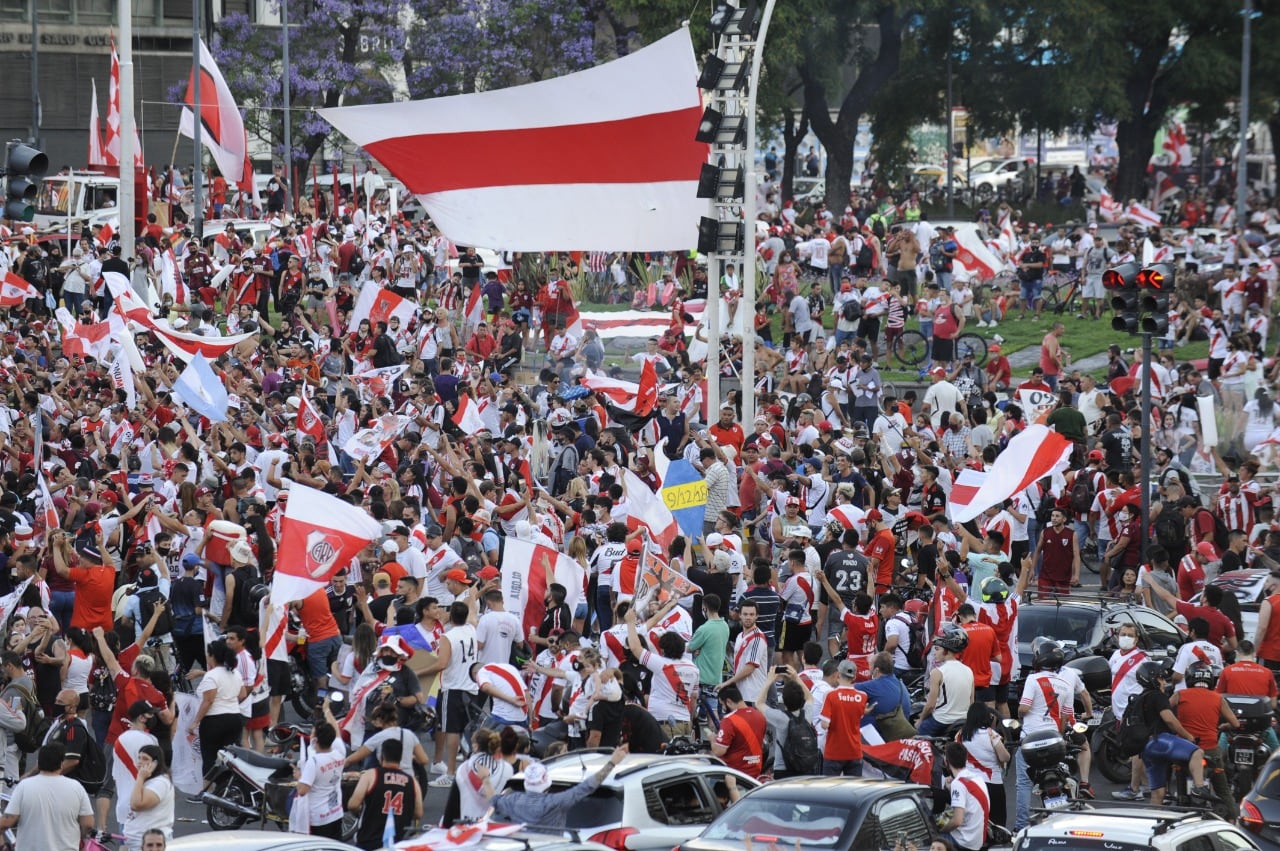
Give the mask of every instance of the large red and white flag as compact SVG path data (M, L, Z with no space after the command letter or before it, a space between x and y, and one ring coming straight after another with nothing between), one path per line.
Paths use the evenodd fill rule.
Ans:
M228 337L207 337L171 329L165 320L153 320L154 325L151 329L156 336L173 354L184 362L188 362L198 353L208 360L213 361L230 351L234 346L254 336L256 332L250 332Z
M1100 193L1099 212L1100 219L1105 222L1114 222L1118 220L1122 213L1121 207L1107 189L1103 188Z
M1145 227L1153 228L1157 227L1162 223L1159 214L1144 205L1135 202L1129 205L1124 217L1130 220Z
M1156 174L1156 184L1154 196L1153 206L1158 209L1167 201L1175 196L1179 190L1178 186L1168 174L1159 170Z
M1011 440L986 474L963 471L953 486L946 512L954 523L962 523L974 518L990 507L1010 498L1040 479L1066 469L1069 463L1073 445L1069 439L1041 424L1032 424ZM984 477L976 489L973 484L978 475Z
M96 79L91 79L91 108L89 125L89 146L87 163L92 168L105 163L96 89Z
M1174 169L1190 164L1192 157L1191 150L1184 124L1176 119L1172 119L1166 129L1161 151L1169 156L1169 165Z
M279 552L271 588L272 603L280 604L303 599L326 586L333 575L371 542L382 535L382 526L361 508L321 491L295 482L291 486L281 525Z
M80 323L72 317L65 307L59 307L55 312L55 317L58 321L63 333L63 353L69 357L78 356L83 359L90 356L101 362L105 362L105 357L110 348L110 323L105 321L97 323Z
M566 589L566 603L572 612L583 595L585 575L583 566L567 555L544 545L507 536L500 561L502 589L505 608L523 622L522 635L527 635L530 628L540 624L545 614L545 599L548 586L557 582Z
M958 246L955 261L971 277L980 280L987 280L995 276L1004 267L1002 263L983 242L975 230L964 228L956 231L955 238Z
M468 330L476 328L483 319L483 301L480 287L478 283L473 285L472 290L467 299L464 310L464 324Z
M374 327L379 322L388 322L391 316L400 317L402 329L407 327L419 308L415 303L398 295L392 291L367 281L360 292L349 319L349 327L356 327L367 318Z
M0 307L20 307L27 299L37 299L41 297L39 292L34 285L18 275L10 271L5 271L0 282Z
M318 411L305 392L300 395L296 423L296 428L299 433L310 436L315 440L318 445L325 440L325 430L323 421Z
M620 409L641 416L646 416L651 413L656 405L658 388L656 369L652 361L647 360L643 363L639 384L603 377L587 376L580 379L581 384L590 390L603 396Z
M1011 257L1017 248L1018 242L1010 209L1005 209L1001 214L999 220L999 231L998 244L1006 257Z
M458 244L500 246L507 250L653 250L690 248L707 203L696 198L698 175L709 154L708 146L695 140L704 107L696 82L699 75L688 30L683 28L643 49L591 69L513 88L429 100L322 109L320 115L369 153L418 196L441 231Z
M459 395L456 409L451 418L454 423L464 434L473 435L488 428L480 412L479 404L468 395Z
M114 41L112 38L111 49L111 65L109 91L109 98L105 138L103 148L103 161L105 165L118 167L120 163L120 135L121 131L120 82L119 60ZM135 123L133 128L134 142L134 168L144 168L142 150Z
M202 38L199 43L200 55L200 112L202 131L202 142L210 151L223 177L230 183L241 184L247 160L247 135L242 116L229 88ZM194 74L189 78L179 125L179 133L189 138L194 138Z
M630 532L642 526L646 529L651 540L659 545L664 553L679 531L676 519L659 494L654 493L641 479L628 469L623 468L623 474L625 491L630 507L627 519L627 527Z
M160 296L167 294L171 296L176 304L186 304L188 300L188 290L174 252L172 248L168 248L160 255L161 267L160 271L161 289Z

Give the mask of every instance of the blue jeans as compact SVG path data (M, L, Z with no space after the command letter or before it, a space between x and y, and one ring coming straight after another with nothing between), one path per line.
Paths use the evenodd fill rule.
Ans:
M55 618L64 634L71 622L74 606L74 591L52 591L50 595L50 607L51 613Z
M943 735L949 725L939 722L931 715L921 719L917 725L917 735L921 737L932 738L939 737Z
M610 589L605 587L597 588L596 605L596 617L600 632L602 633L612 627L613 623L612 619L613 613L611 606L611 598Z
M1019 831L1029 825L1031 796L1033 784L1028 774L1022 750L1018 749L1015 754L1014 772L1016 779L1016 794L1014 832Z
M1051 375L1047 374L1044 376L1045 382L1054 392L1057 392L1059 376L1056 374Z
M832 760L823 758L823 776L838 776L861 777L863 772L863 760Z
M1173 762L1186 763L1198 749L1196 744L1173 734L1165 732L1151 738L1143 750L1141 756L1148 775L1148 781L1152 789L1165 788L1168 784L1168 769Z
M313 679L328 678L330 666L337 657L338 652L343 643L341 634L317 641L307 643L307 660L310 674Z

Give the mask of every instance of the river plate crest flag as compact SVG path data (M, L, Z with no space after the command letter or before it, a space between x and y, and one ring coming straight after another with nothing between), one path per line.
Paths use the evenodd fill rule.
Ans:
M346 565L365 547L382 534L381 526L364 510L318 490L295 482L291 485L282 525L281 539L271 592L272 600L278 604L306 598L317 590L326 587L335 572Z
M707 487L704 478L690 462L680 459L670 463L660 493L663 501L674 517L682 533L690 540L696 539L702 535L705 509L707 498Z

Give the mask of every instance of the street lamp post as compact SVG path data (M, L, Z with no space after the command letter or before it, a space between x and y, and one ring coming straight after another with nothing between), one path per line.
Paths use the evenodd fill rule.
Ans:
M283 115L283 142L285 153L286 182L285 201L285 211L292 215L293 207L292 135L291 130L291 97L290 86L291 72L289 48L290 39L289 34L288 0L281 0L282 40L282 68L283 72L282 89Z
M1244 0L1241 72L1241 87L1239 113L1239 148L1237 169L1236 220L1237 228L1247 225L1248 161L1247 162L1250 88L1251 42L1251 23L1254 16L1253 0Z
M202 122L201 93L201 8L204 0L192 0L193 26L193 70L192 74L194 167L192 176L193 188L193 232L197 240L203 241L203 215Z

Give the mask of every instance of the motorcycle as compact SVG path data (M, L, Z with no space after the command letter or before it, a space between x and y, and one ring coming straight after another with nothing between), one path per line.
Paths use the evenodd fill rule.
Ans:
M1225 695L1225 699L1240 722L1240 729L1226 731L1227 744L1225 769L1232 784L1233 792L1237 800L1244 797L1252 788L1262 765L1266 762L1269 751L1262 737L1272 723L1272 714L1269 701L1266 697L1247 695Z
M1093 742L1094 762L1107 780L1119 784L1128 784L1131 777L1131 763L1129 758L1124 756L1121 747L1120 737L1113 709L1109 706L1103 713L1097 728L1098 732Z
M290 809L296 799L295 761L287 756L269 756L238 746L229 746L221 750L205 779L210 784L201 797L205 804L208 824L212 830L238 830L251 821L257 821L264 827L270 822L283 830L288 828ZM310 739L310 730L293 724L272 732L272 738L288 754ZM358 815L344 810L342 836L344 841L352 841L358 826ZM359 772L343 773L341 788L343 802L349 800L359 779Z
M1087 735L1090 729L1087 724L1077 723L1069 730L1069 737L1065 737L1054 730L1043 730L1024 736L1020 743L1024 761L1035 791L1040 795L1044 808L1051 810L1064 808L1079 795L1079 789L1077 756L1082 748L1083 737Z

